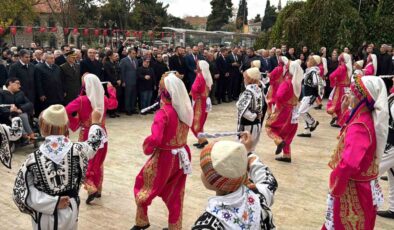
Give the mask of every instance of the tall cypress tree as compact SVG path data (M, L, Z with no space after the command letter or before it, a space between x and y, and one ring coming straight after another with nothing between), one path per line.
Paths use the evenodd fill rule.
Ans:
M211 13L208 17L207 22L207 30L210 31L220 30L223 26L227 24L232 16L232 8L233 4L232 4L231 0L212 0L210 4L212 9Z
M240 0L239 5L238 11L237 13L236 24L236 28L238 29L242 29L243 27L244 24L245 26L248 22L247 23L248 13L247 1L245 0Z
M271 6L270 1L271 0L267 0L266 8L265 9L265 13L262 21L261 30L264 31L265 31L272 27L275 23L277 17L276 8L277 7Z

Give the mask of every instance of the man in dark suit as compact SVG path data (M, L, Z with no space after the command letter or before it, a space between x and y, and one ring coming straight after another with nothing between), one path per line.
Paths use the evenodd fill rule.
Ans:
M255 52L253 48L248 48L246 52L246 55L243 60L242 65L242 70L243 72L250 68L251 68L251 62L253 62L255 60L259 60L259 57L255 55Z
M70 102L76 98L77 98L80 93L81 89L81 85L80 67L76 62L77 55L76 55L74 51L71 51L65 54L67 62L63 64L60 66L62 82L65 95L64 102L66 106L69 102Z
M136 113L135 109L136 105L137 97L137 71L138 65L136 57L137 55L136 51L132 48L128 48L128 56L124 58L120 61L120 76L122 84L122 88L123 86L125 88L124 92L125 98L125 106L126 114L130 116L134 113Z
M21 91L23 91L28 99L34 104L36 100L35 74L35 68L33 64L30 64L30 54L28 50L24 49L23 49L19 51L19 60L10 66L9 74L8 77L11 78L15 78L19 79L21 86Z
M55 64L55 59L53 53L45 53L43 56L44 63L37 64L37 68L35 74L37 92L40 102L40 107L38 113L44 110L50 106L56 104L63 104L64 100L64 93L61 75L60 67Z
M231 102L232 98L230 100L229 96L231 88L230 73L230 69L231 65L226 59L228 55L228 51L227 49L223 47L218 54L216 61L216 65L220 75L218 85L218 89L217 96L219 105L222 101L226 103Z
M272 70L270 61L269 52L268 50L263 50L261 60L260 59L261 63L261 66L260 71L264 73L265 72L271 72Z
M275 51L275 55L270 58L270 61L272 70L277 67L279 62L279 58L282 54L282 53L281 49L276 49Z
M63 54L70 52L71 49L69 45L63 45L62 44L61 49L63 55L61 55L55 59L55 64L59 66L65 63L66 63L66 56Z
M239 95L241 90L242 77L239 69L241 64L241 56L238 55L238 48L234 48L228 55L227 58L227 62L230 63L230 91L229 98L233 100L238 100Z
M8 72L5 66L5 64L3 64L0 60L0 88L2 88L8 78Z
M31 61L32 64L37 65L38 63L42 63L43 62L42 59L43 51L39 49L38 49L34 51L34 60Z
M203 56L199 54L199 50L197 46L194 46L191 54L186 55L185 59L185 63L187 68L187 88L189 92L191 88L191 87L194 82L195 78L196 78L197 66L199 60L204 60Z
M88 49L88 56L86 60L81 61L80 66L80 75L82 76L86 73L90 73L95 75L101 80L99 81L104 81L103 66L103 64L97 60L96 59L96 50L94 49Z
M384 75L392 75L393 71L393 69L392 56L388 54L388 45L384 44L382 44L380 49L380 53L377 58L377 76ZM393 84L393 80L392 82L391 78L385 78L382 80L384 80L386 87L388 94Z
M183 48L178 46L175 50L175 54L169 58L169 67L171 71L176 71L180 74L182 79L186 87L186 78L185 76L187 71L185 61L183 55L184 57L184 50Z

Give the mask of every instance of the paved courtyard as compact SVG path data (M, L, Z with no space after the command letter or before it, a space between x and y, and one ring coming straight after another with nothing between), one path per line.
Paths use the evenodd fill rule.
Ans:
M312 111L313 115L319 120L321 124L310 139L295 138L292 146L293 158L293 163L289 164L274 161L274 154L275 146L272 140L268 138L264 131L257 149L258 154L266 165L270 167L279 183L279 187L276 193L273 208L274 217L278 229L320 229L324 220L328 187L329 170L327 163L336 144L336 139L339 129L332 128L328 125L330 118L324 111ZM153 119L152 115L142 116L136 115L131 117L122 116L118 119L107 119L107 126L109 137L109 150L105 164L105 174L102 198L94 201L94 205L88 207L84 202L87 197L85 191L81 189L81 201L79 220L79 230L129 229L134 224L135 212L135 204L133 194L134 179L147 158L142 152L141 148L143 140L150 132L150 126ZM7 230L16 230L31 229L30 217L19 212L13 202L11 196L12 188L16 173L26 156L27 152L33 151L31 147L27 147L14 154L12 171L0 166L0 229ZM188 230L200 214L204 211L207 200L213 193L205 189L200 181L199 150L192 147L193 174L188 178L185 192L183 227ZM236 127L236 118L234 102L213 107L213 111L209 114L206 128L206 132L227 131L233 131ZM156 199L149 210L152 230L159 230L167 225L167 210L164 204L160 199ZM394 229L394 222L378 217L376 223L376 229L387 230ZM190 131L188 142L190 146L196 140ZM387 194L387 182L381 181L384 193ZM72 134L72 139L76 139L76 134ZM299 125L300 131L304 125ZM387 200L384 207L387 208Z

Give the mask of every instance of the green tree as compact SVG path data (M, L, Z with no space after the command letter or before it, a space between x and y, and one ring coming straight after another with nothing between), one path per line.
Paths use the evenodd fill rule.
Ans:
M248 16L248 12L247 1L245 0L240 0L239 5L239 6L236 19L236 28L238 29L242 29L244 25L246 25L248 24L247 20Z
M140 30L156 30L160 29L168 24L168 20L167 9L169 5L163 5L163 3L156 0L136 0L131 16L131 25L133 29Z
M36 15L33 9L34 5L36 5L41 1L39 0L2 0L1 3L2 3L0 9L0 26L7 28L18 20L22 22L32 22L34 19Z
M260 14L257 14L253 21L254 23L261 22L262 21L261 16Z
M276 8L277 7L271 6L270 1L271 0L267 0L266 9L265 7L265 12L264 16L262 20L261 29L262 31L266 31L274 25L277 17Z
M211 0L211 6L212 10L210 15L208 16L207 23L207 30L210 31L220 30L224 25L228 24L229 20L232 16L232 8L233 4L232 4L231 0Z
M180 28L189 29L193 29L193 26L184 20L178 17L172 15L168 15L168 22L167 26L171 27Z
M100 7L99 12L100 10L101 20L102 22L111 20L117 23L118 27L123 30L128 28L129 23L130 25L130 21L129 19L130 13L135 1L133 0L108 0L104 5Z

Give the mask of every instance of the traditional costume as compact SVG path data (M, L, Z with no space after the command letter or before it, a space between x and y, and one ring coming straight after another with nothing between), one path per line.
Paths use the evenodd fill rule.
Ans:
M321 80L320 74L320 70L318 66L314 66L306 69L304 76L303 82L304 86L304 95L301 101L300 105L298 109L298 115L304 119L305 123L305 129L303 133L296 135L302 137L311 137L311 132L313 132L320 123L314 119L308 112L313 105L315 101L319 96L319 90L320 88L319 83ZM319 64L320 56L314 55L310 57L316 61L314 62Z
M94 109L102 113L101 125L105 130L105 117L107 109L116 109L118 104L116 97L116 90L112 87L107 88L109 98L106 97L103 86L97 76L92 74L86 74L83 78L83 85L84 89L79 97L70 102L66 107L66 109L70 123L70 129L75 132L76 130L80 129L79 136L79 141L85 141L88 137L89 128L91 125L91 114ZM93 159L90 160L89 163L84 184L84 188L88 191L88 198L85 202L88 204L97 197L97 198L101 197L102 186L104 173L104 161L107 153L108 143L105 143L104 147L99 150Z
M283 81L285 73L287 72L286 66L288 66L288 64L289 60L285 57L284 56L280 56L278 60L279 60L278 66L271 72L268 74L270 86L269 87L267 95L267 106L268 104L267 111L269 116L273 111L273 107L275 106L276 100L275 96L279 86Z
M21 212L28 214L32 217L33 230L73 230L77 229L79 208L79 194L80 184L84 181L85 175L87 169L88 159L92 158L106 139L105 131L99 125L92 125L89 129L88 137L86 142L72 143L66 135L68 132L68 121L66 112L63 106L59 105L54 105L43 111L40 117L40 127L42 134L46 137L44 143L35 152L31 153L18 171L13 190L13 198L15 203ZM64 208L58 207L60 200L68 197L68 206Z
M209 198L205 212L199 217L192 228L192 230L210 230L239 229L252 230L256 229L269 230L275 229L271 207L273 205L274 195L278 185L275 178L267 166L263 164L255 154L251 153L248 154L243 144L229 141L220 141L207 146L200 154L200 164L202 171L203 180L216 190L226 194L221 196L216 196Z
M384 83L382 79L370 76L365 77L355 76L355 80L351 87L351 91L360 101L352 110L350 117L342 128L339 137L338 145L331 158L329 165L332 170L329 182L330 191L327 199L328 207L326 217L326 221L322 229L332 230L345 229L374 229L376 214L376 210L383 202L383 196L377 179L379 163L383 153L387 139L388 125L388 115L387 94Z
M198 67L201 72L197 74L196 79L193 84L191 90L191 94L193 101L193 106L194 114L193 123L191 129L193 133L199 142L194 145L198 148L202 148L208 143L207 139L203 138L199 138L197 133L204 132L204 125L206 121L208 113L211 111L212 107L211 101L209 97L209 93L213 83L212 77L209 68L209 64L205 61L198 61Z
M352 74L356 75L360 75L363 76L364 74L363 69L362 71L363 64L364 66L364 61L362 60L358 60L360 61L355 62L354 67L354 73ZM353 81L353 78L352 79Z
M237 103L236 103L238 114L238 121L237 132L245 131L249 131L251 133L253 140L253 151L258 143L260 137L261 129L261 120L263 108L263 95L261 90L258 84L250 84L246 86L245 91L241 94ZM247 70L245 73L248 77L258 82L260 82L261 74L258 68L254 67Z
M363 70L365 76L369 76L371 75L376 76L377 70L377 64L378 66L377 60L377 56L374 54L369 54L367 59L367 63L364 69Z
M387 172L389 185L389 207L387 211L378 211L378 215L380 216L394 219L394 86L391 90L391 94L388 100L389 110L389 131L385 151L382 157L382 161L380 163L379 167L379 171L380 175L381 175Z
M342 99L346 92L349 88L351 80L352 72L352 65L351 56L343 52L339 57L339 65L335 71L329 76L330 80L330 84L333 89L329 97L329 100L327 104L327 113L333 116L333 120L329 123L334 127L339 127L344 122L342 118L342 113L341 109Z
M10 150L10 141L15 141L21 138L22 137L23 129L22 122L21 118L17 117L13 117L11 123L11 127L7 125L3 124L0 125L0 160L3 165L8 168L11 169L12 156L12 152Z
M297 116L297 107L298 99L301 93L301 85L303 77L303 69L301 68L299 60L295 61L290 61L288 65L284 80L280 85L276 93L275 102L276 103L274 112L268 118L266 122L266 130L269 137L272 138L277 146L276 154L280 154L283 149L283 156L275 159L279 161L291 162L291 150L290 145L296 133L298 125Z
M136 225L132 228L133 230L146 229L150 226L148 215L148 208L154 198L158 196L162 198L169 210L168 225L169 230L182 229L182 211L185 186L187 175L191 173L191 165L190 161L191 157L190 150L187 144L187 138L189 129L192 125L193 119L193 110L184 83L172 73L163 77L160 84L161 90L161 108L156 112L151 129L152 134L146 138L143 144L143 150L146 155L151 156L135 179L134 194L137 207L136 220Z
M314 58L316 61L319 69L318 88L318 96L316 99L317 107L314 108L317 109L321 109L322 107L322 102L325 91L326 83L325 78L328 72L327 61L328 60L324 57L322 57L315 55L314 54Z

